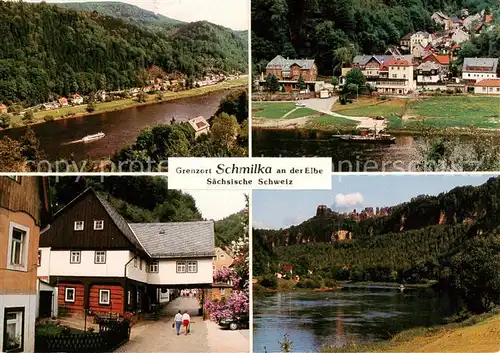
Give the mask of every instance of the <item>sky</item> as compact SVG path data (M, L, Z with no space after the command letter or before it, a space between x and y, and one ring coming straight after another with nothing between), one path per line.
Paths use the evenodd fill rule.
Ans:
M183 192L191 195L195 200L197 208L201 213L203 218L216 221L224 218L245 208L245 194L240 190L182 190Z
M251 205L252 212L253 228L259 228L278 229L296 225L314 216L318 205L323 204L338 212L348 212L354 209L360 210L366 207L378 207L391 206L408 201L413 197L424 194L429 195L437 195L450 190L457 186L472 185L480 185L490 178L497 175L487 174L449 175L384 175L360 175L332 176L332 190L254 190Z
M120 0L122 2L138 6L144 9L172 18L186 22L191 22L204 20L236 30L249 30L249 0ZM46 2L99 2L108 0L46 0ZM40 2L43 0L28 0L31 2Z

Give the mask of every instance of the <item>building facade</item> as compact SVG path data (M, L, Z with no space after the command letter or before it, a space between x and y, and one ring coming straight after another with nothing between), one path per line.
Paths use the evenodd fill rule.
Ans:
M276 76L281 81L296 81L302 77L307 82L311 82L316 81L318 73L317 67L313 59L286 59L282 56L278 55L266 65L266 76L271 74Z
M490 79L497 78L497 73L499 58L465 58L463 63L462 74L462 78L465 80L473 81L477 82L486 79Z
M16 177L0 176L0 183L0 332L0 346L3 352L34 352L34 343L37 297L37 282L38 246L41 228L46 220L48 209L46 180L38 177Z
M57 303L59 308L75 315L81 315L86 311L97 315L111 313L122 316L125 312L138 313L149 311L157 304L164 301L168 289L195 288L212 288L212 262L214 254L214 243L213 222L196 222L129 224L121 217L108 200L89 188L55 214L50 229L43 233L40 241L41 263L37 275L57 289ZM49 311L41 306L40 310Z
M219 247L218 247L216 248L215 249L215 256L213 266L213 271L214 273L219 270L227 268L229 268L232 264L234 260L232 256L231 256L225 251Z
M477 94L496 95L500 95L500 78L495 78L497 79L486 79L479 81L474 84L474 93Z

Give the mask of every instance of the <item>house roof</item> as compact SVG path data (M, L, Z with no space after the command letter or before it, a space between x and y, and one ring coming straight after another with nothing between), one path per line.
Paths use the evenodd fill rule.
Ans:
M409 60L402 58L390 58L387 63L387 66L413 66L413 64L411 60Z
M436 15L437 15L442 18L445 19L449 19L449 17L441 12L439 11L438 11L434 13L433 16Z
M3 109L7 108L6 105L2 104L0 104L0 108Z
M431 53L423 58L423 61L425 61L428 59L433 58L442 65L449 65L450 61L450 59L448 55L437 55L433 53Z
M463 71L484 72L496 73L499 59L497 58L464 58L463 67Z
M411 32L407 34L400 39L402 40L409 40L414 33L415 32Z
M268 63L266 67L267 68L269 69L274 68L285 70L289 70L291 66L295 64L301 67L301 69L305 69L307 70L312 69L313 66L315 61L312 59L290 59L288 58L286 59L280 55L278 55Z
M497 79L485 79L475 83L474 86L487 87L500 87L500 78L495 78Z
M424 62L417 67L418 70L428 71L433 70L438 70L440 69L440 65L436 63L431 61L426 61L428 62Z
M129 226L151 257L156 258L206 257L212 257L215 255L214 246L214 221L195 221L193 222L150 223L133 223Z
M204 129L209 126L208 122L206 120L203 116L199 116L188 120L188 123L192 126L195 131L199 131Z
M364 55L356 55L353 59L353 64L361 66L365 66L372 58L374 59L381 65L388 62L391 58L395 58L396 57L401 58L410 62L412 61L412 55L403 55L399 56L389 55L368 55L362 54Z
M485 15L484 18L484 23L488 24L492 22L493 18L493 15L489 14L490 15Z

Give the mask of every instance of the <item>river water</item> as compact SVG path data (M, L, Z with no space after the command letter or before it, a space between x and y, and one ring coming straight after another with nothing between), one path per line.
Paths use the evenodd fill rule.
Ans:
M406 289L403 293L397 288L371 287L345 287L334 292L303 292L260 294L255 294L253 302L254 315L253 344L253 353L264 353L266 349L268 353L280 352L279 343L287 333L293 344L293 351L302 353L311 352L317 353L325 346L342 347L349 343L361 344L388 339L396 333L409 328L445 323L445 318L458 313L460 305L459 301L447 294L429 289Z
M278 130L254 128L252 132L252 157L332 157L332 172L394 172L417 171L417 166L421 159L418 147L424 146L422 137L405 134L394 134L397 143L388 145L383 144L361 143L347 142L333 137L331 132L300 130ZM464 136L460 138L462 147L466 148L471 144L470 139Z
M223 90L208 94L131 108L123 110L97 114L84 117L64 119L46 123L31 125L40 141L40 145L47 155L49 160L68 159L73 152L75 160L79 161L89 157L93 159L108 158L117 150L129 144L133 143L139 134L141 128L161 123L169 123L173 116L179 122L201 115L208 119L217 111L221 99L231 92L231 90ZM5 135L18 140L24 134L25 127L21 127L0 132L0 138ZM105 138L88 143L80 142L84 136L95 134L102 131L106 134Z

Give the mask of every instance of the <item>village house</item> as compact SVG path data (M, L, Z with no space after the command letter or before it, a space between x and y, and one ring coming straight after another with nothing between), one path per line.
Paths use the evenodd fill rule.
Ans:
M421 57L424 55L423 52L424 48L430 43L432 39L432 35L427 32L423 31L419 31L411 35L410 40L410 51L414 58L415 57Z
M474 84L474 92L475 94L500 95L500 78L496 78L492 79L484 79L479 81Z
M225 251L219 247L215 247L215 257L214 261L213 268L214 273L219 270L229 268L233 263L234 259Z
M400 39L400 47L403 51L408 52L410 52L410 47L411 49L410 42L411 37L413 34L413 32L407 34Z
M0 114L4 114L8 113L8 109L6 105L2 104L0 104Z
M63 308L74 316L84 315L84 311L97 315L107 314L122 315L127 312L137 313L149 311L160 302L166 290L193 288L203 289L204 299L212 285L213 278L212 265L214 254L214 225L212 221L164 223L128 223L103 196L89 188L56 213L50 226L42 235L40 241L40 265L38 269L38 277L48 284L52 290L45 294L40 290L40 303L39 314L53 312L52 302L41 299L54 295L57 299L59 310Z
M45 179L40 177L0 176L0 318L0 346L3 352L34 352L34 344L37 298L37 282L36 271L38 260L38 246L41 228L46 225L49 207L47 196L48 189Z
M384 94L406 94L416 89L416 82L414 79L414 66L412 61L401 58L391 58L381 66L379 70L379 78L376 83L377 92Z
M78 105L83 104L84 99L78 94L73 94L70 98L71 103L74 105Z
M462 77L464 80L475 81L477 82L484 79L497 78L497 73L499 58L465 58L463 63L462 72Z
M188 122L194 130L195 132L195 138L203 134L208 134L210 131L210 125L207 121L203 116L199 116L188 120Z
M58 102L61 107L66 106L68 106L68 102L67 98L63 97L62 97L58 99Z
M291 91L295 89L299 89L298 85L298 81L301 77L307 86L306 91L314 91L323 87L321 86L317 86L317 81L318 69L313 59L286 59L279 55L278 55L267 64L266 69L265 76L272 75L277 77L281 86L287 91ZM264 84L265 80L264 73L261 74L260 84Z
M424 86L428 84L434 84L442 82L447 78L443 74L440 65L432 61L424 62L417 67L417 85L422 85Z
M451 22L449 16L446 15L441 12L437 11L439 12L434 12L431 18L435 23L443 26L444 30L449 30L450 28Z

